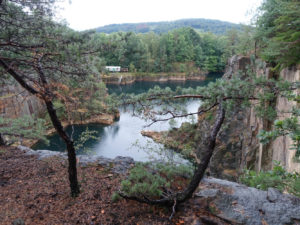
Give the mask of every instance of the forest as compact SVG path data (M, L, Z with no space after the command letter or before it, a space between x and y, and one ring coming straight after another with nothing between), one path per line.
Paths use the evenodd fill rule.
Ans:
M106 65L117 65L129 68L131 72L137 71L140 72L186 72L189 68L185 67L200 68L205 71L212 72L219 72L224 70L226 59L228 55L228 51L226 52L227 41L226 37L221 38L209 33L199 33L191 28L179 28L171 31L165 34L159 35L154 33L138 34L132 32L122 33L121 32L108 35L103 34L99 35L100 47L100 57L102 58Z
M266 224L297 224L300 220L300 177L299 173L300 151L299 97L300 29L300 3L296 0L264 0L257 12L254 25L248 26L231 26L221 23L222 29L216 28L214 21L208 21L207 25L201 25L203 21L184 20L143 30L123 30L106 34L91 30L78 32L54 20L55 6L53 0L1 0L0 5L0 201L1 206L0 219L5 224ZM161 122L170 122L170 130L148 133L153 139L167 148L153 150L160 153L170 149L181 157L182 162L157 160L140 162L127 157L106 158L99 155L80 155L79 151L89 139L100 141L96 131L86 129L78 139L74 135L76 125L105 124L113 139L121 129L122 117L128 113L147 121L149 126ZM122 94L109 94L108 88L102 81L107 65L128 68L130 73L194 73L205 72L208 82L212 73L227 72L224 76L195 87L162 88L155 86L141 93L127 93L119 84ZM42 139L47 142L50 133L56 133L65 146L62 152L42 150L37 151L21 145ZM183 122L180 127L172 126L173 120L195 116L194 122ZM188 112L184 105L196 101L196 111ZM40 105L42 110L35 109L34 105ZM135 127L134 121L126 125ZM140 151L147 146L138 146ZM283 155L284 161L277 161ZM279 139L285 144L277 144ZM254 126L249 119L256 121Z
M109 35L105 34L96 34L99 43L100 51L99 57L103 65L116 65L129 68L130 72L186 72L191 71L218 72L224 71L228 57L238 52L245 52L255 45L251 38L253 34L253 28L245 26L243 28L244 33L238 30L233 29L228 31L224 36L217 36L211 33L198 32L192 28L178 28L162 34L156 34L152 32L144 34L131 32L126 33L122 32L114 33Z

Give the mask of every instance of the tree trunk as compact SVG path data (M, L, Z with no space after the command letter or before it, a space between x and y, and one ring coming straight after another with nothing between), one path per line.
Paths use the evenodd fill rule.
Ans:
M39 75L44 88L45 92L42 96L42 98L44 101L46 105L48 113L51 119L53 125L59 135L64 141L66 143L68 155L68 169L69 179L71 191L71 195L72 197L76 197L79 195L80 191L77 178L76 157L75 147L73 142L69 136L64 130L62 125L56 113L56 111L53 105L52 100L52 94L48 87L48 83L40 62L43 56L39 59L37 69L38 69L38 73Z
M73 142L68 135L64 130L62 125L60 121L57 116L56 111L54 108L52 101L44 97L44 101L46 105L48 113L51 119L52 123L60 137L63 139L66 144L67 148L68 156L68 167L69 179L71 191L71 196L76 197L79 195L80 191L77 178L76 158L76 154Z
M201 161L198 165L193 177L187 188L181 193L178 196L177 202L183 202L189 198L193 196L192 195L198 186L204 175L214 151L215 147L216 141L217 136L224 121L225 115L225 111L220 103L220 106L218 114L218 118L217 118L213 128L209 137L207 148L202 157ZM199 149L196 150L199 151Z
M56 130L60 136L66 144L68 153L68 161L69 165L68 169L69 177L71 192L71 196L77 197L80 192L77 177L76 158L76 154L73 142L64 130L62 125L57 115L52 102L51 97L51 93L48 89L47 81L41 68L39 66L39 74L43 85L44 91L39 91L37 90L27 82L24 80L23 76L16 71L4 61L0 58L0 64L6 71L8 73L25 89L30 93L39 97L42 98L46 105L48 113L51 119L53 125Z
M161 199L155 200L150 199L145 197L146 198L141 198L134 196L128 196L122 193L119 193L121 197L132 200L153 205L161 205L174 206L189 199L197 188L203 177L208 166L214 150L215 149L216 139L219 132L224 121L225 115L225 111L222 106L222 104L219 104L219 108L216 120L214 125L211 131L206 149L200 163L198 164L193 176L189 184L185 190L181 192L174 193L167 197Z
M1 134L0 135L0 146L3 145L5 145L5 142Z

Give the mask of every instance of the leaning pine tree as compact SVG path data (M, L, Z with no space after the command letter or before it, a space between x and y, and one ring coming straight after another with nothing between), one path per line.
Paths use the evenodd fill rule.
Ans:
M68 160L69 165L68 169L71 192L71 196L78 196L80 191L77 178L76 159L76 154L72 138L64 131L62 124L56 112L53 102L56 97L54 83L66 83L71 79L83 79L89 72L89 64L91 49L91 44L90 35L86 33L78 33L73 31L62 25L56 23L51 20L54 1L50 0L40 1L18 1L1 0L0 6L0 78L5 81L14 82L18 83L31 94L37 96L45 103L49 116L54 127L67 146Z

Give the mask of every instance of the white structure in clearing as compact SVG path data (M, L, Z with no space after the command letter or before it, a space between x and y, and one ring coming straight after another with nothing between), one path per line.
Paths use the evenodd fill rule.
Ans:
M119 66L105 66L105 69L110 72L120 72L121 71L121 67Z

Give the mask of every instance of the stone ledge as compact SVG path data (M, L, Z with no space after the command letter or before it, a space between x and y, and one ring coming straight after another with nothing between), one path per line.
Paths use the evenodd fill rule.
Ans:
M125 174L135 163L135 161L130 157L126 157L118 156L113 159L106 158L101 156L91 155L78 155L77 157L79 165L85 167L83 166L87 166L90 164L95 164L110 168L111 168L113 172L121 174ZM26 154L31 155L36 155L39 159L43 159L53 157L59 157L65 159L67 159L67 155L66 153L47 150L34 150L30 148L23 146L20 145L16 148L18 149L25 152Z

